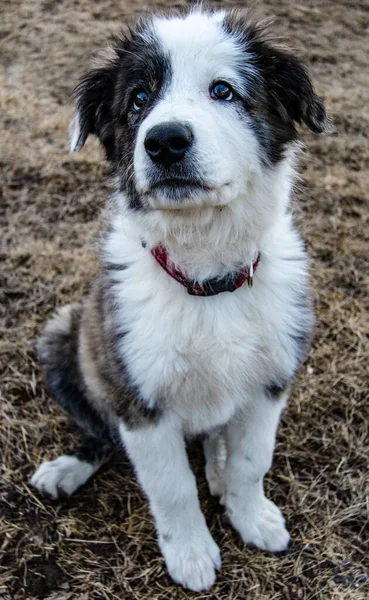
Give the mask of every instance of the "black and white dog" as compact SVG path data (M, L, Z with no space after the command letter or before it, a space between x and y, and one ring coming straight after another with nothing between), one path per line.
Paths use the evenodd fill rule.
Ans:
M245 11L210 12L197 8L186 15L156 16L139 21L134 29L110 42L76 90L76 111L71 127L71 150L80 151L90 133L98 136L116 175L116 188L111 208L111 225L103 243L100 274L88 298L61 309L47 325L38 347L47 383L53 396L87 434L85 441L75 452L41 464L30 483L54 497L75 492L111 455L122 443L133 463L155 519L160 547L173 580L193 590L208 589L215 581L215 570L220 568L220 552L210 533L199 505L196 483L186 456L185 437L203 433L206 471L211 493L221 496L230 520L246 544L276 552L286 549L290 539L280 509L263 494L263 477L271 466L278 420L287 399L289 384L308 351L313 325L307 260L302 242L293 225L289 205L298 147L295 124L304 122L313 132L324 132L328 123L322 103L314 92L307 73L295 56L271 36L268 24L254 22Z

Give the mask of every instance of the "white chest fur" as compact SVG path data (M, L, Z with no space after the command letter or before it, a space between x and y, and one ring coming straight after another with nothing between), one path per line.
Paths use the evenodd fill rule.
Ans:
M288 219L280 231L268 234L252 289L246 285L232 293L224 293L207 298L189 296L185 288L175 281L158 265L148 249L142 247L139 237L131 230L128 236L126 227L110 234L105 251L110 262L129 265L126 270L114 272L117 307L117 327L127 333L122 339L120 350L132 380L149 406L161 402L181 420L184 430L190 433L197 433L225 423L237 409L274 378L291 376L296 366L296 359L290 335L301 316L292 290L303 290L307 283L305 259L301 244ZM272 245L277 243L279 252ZM297 260L285 260L289 256Z

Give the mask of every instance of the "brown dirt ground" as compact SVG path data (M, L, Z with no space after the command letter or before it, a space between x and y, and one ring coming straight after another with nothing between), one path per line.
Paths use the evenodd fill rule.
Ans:
M6 599L181 599L185 598L271 600L363 600L369 596L368 521L368 270L369 108L369 2L351 0L259 1L260 14L278 16L277 30L291 38L309 65L317 87L337 128L336 134L322 139L303 132L307 151L303 159L303 176L296 194L295 207L313 262L313 278L318 324L314 346L296 384L280 430L273 469L267 477L267 489L284 511L294 542L280 557L244 547L205 488L203 457L196 443L191 449L191 458L199 483L202 506L214 536L222 549L223 568L212 591L196 595L173 586L157 549L152 520L126 457L120 457L66 503L54 503L37 496L27 485L28 478L41 460L59 455L72 446L78 433L45 394L34 352L34 342L43 323L55 307L82 296L97 266L91 249L101 208L109 190L97 143L92 140L77 158L66 154L66 131L71 112L70 93L89 53L132 15L150 6L146 2L103 0L2 0L0 17L2 62L0 94L2 128L1 273L1 450L2 458L0 542L0 597Z

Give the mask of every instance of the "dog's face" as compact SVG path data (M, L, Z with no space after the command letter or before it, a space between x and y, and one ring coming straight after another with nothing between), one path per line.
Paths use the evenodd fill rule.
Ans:
M184 17L153 18L139 23L129 35L114 40L95 69L88 72L76 91L77 110L71 129L72 150L80 150L90 132L98 135L115 170L120 186L132 208L148 210L157 209L180 209L198 206L223 206L246 194L254 173L275 168L283 158L287 149L296 138L295 123L305 122L313 131L320 132L326 128L326 117L322 103L313 90L307 73L295 57L284 48L273 42L266 27L250 22L243 12L207 13L196 11Z

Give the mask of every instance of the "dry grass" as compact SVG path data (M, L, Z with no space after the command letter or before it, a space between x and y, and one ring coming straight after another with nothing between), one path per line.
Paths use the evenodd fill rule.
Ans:
M368 273L369 235L368 231L369 145L368 72L369 2L323 0L259 2L261 14L277 14L279 30L293 39L305 57L337 127L336 135L322 139L303 133L308 152L304 159L303 178L294 204L312 257L318 325L314 347L296 385L280 430L274 465L267 479L267 489L283 510L294 538L290 549L280 557L244 548L205 487L203 458L197 445L190 449L192 464L198 478L203 509L214 536L222 549L223 569L212 592L194 595L172 585L157 548L147 505L124 455L66 503L54 503L36 496L25 483L42 458L55 457L73 445L77 433L46 396L34 352L34 341L43 322L56 306L82 296L97 266L90 248L101 206L108 193L97 144L91 141L78 158L67 156L65 142L70 111L69 95L86 56L128 16L146 7L145 3L77 0L3 0L0 19L3 66L0 83L2 167L1 238L1 447L2 457L0 543L1 552L0 597L6 599L171 599L198 598L220 600L244 598L262 600L364 600L369 594L368 525Z

